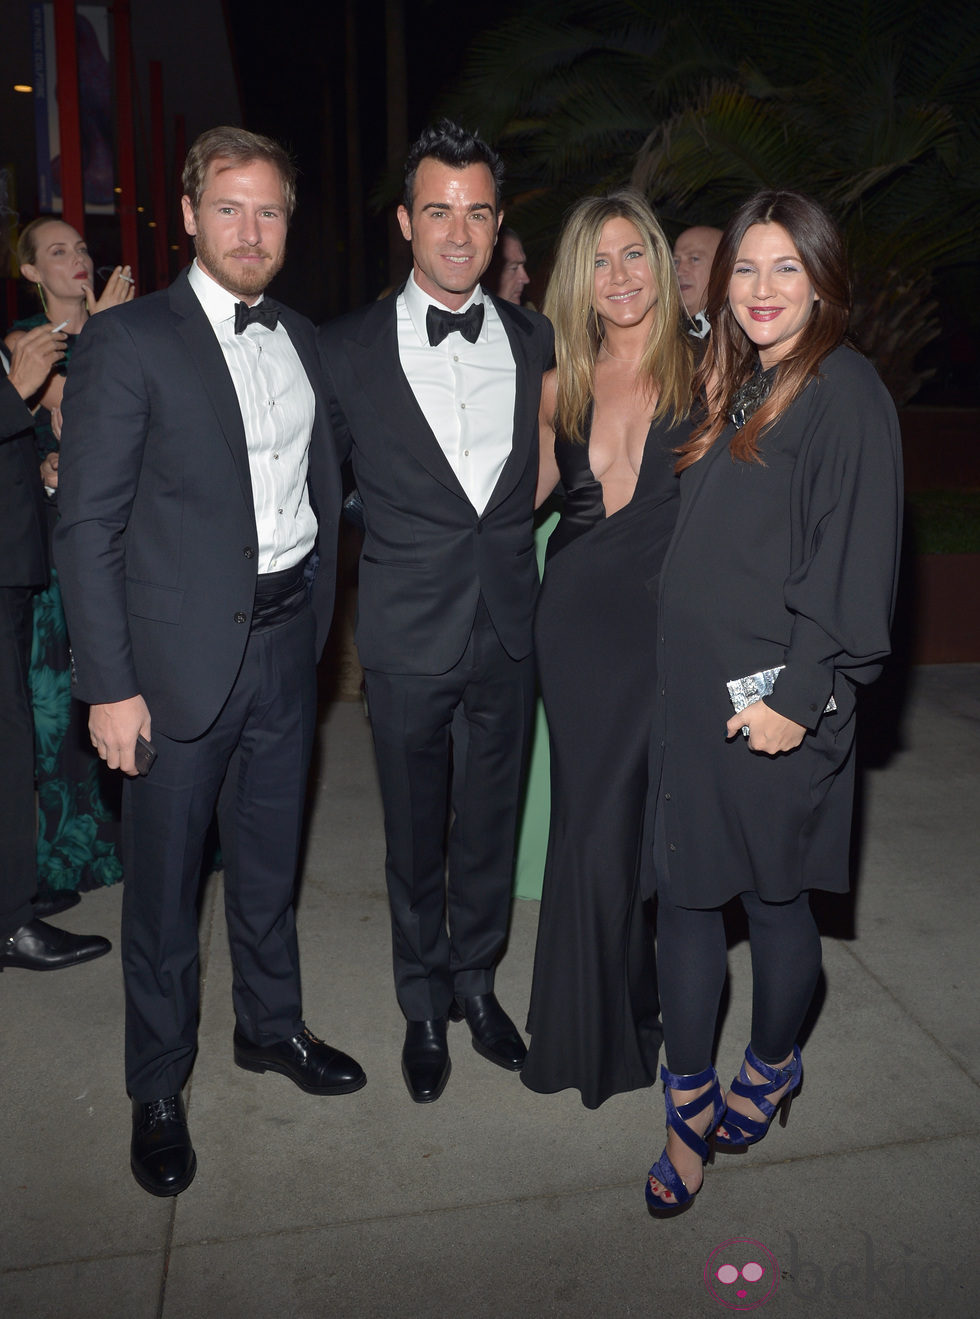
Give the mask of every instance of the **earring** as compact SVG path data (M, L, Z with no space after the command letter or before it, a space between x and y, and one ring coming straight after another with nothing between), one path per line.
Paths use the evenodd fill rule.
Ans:
M46 317L50 318L42 284L38 281L36 287L43 311Z

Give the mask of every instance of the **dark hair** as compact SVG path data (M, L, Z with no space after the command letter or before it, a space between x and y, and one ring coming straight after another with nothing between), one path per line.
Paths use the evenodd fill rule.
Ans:
M840 232L826 211L814 200L797 192L767 190L755 194L736 211L725 228L716 253L707 290L706 309L711 326L708 348L694 379L695 394L707 397L706 414L687 443L679 448L678 472L701 458L724 430L733 392L751 376L758 362L758 350L742 329L729 305L728 294L737 255L746 231L755 224L780 224L791 237L818 298L797 342L777 366L775 383L766 402L731 440L731 457L745 461L760 461L758 440L818 373L821 361L845 339L851 300L846 258Z
M235 165L246 165L258 160L266 161L276 168L281 179L287 219L291 218L296 200L296 168L286 150L272 139L235 126L221 126L203 132L192 144L185 161L182 178L184 192L190 200L193 212L197 214L209 166L216 160L226 160Z
M474 164L485 164L492 174L495 190L495 210L500 213L504 167L501 158L481 138L448 119L444 118L425 130L410 149L405 165L403 203L410 216L413 208L415 176L422 159L431 158L458 170Z

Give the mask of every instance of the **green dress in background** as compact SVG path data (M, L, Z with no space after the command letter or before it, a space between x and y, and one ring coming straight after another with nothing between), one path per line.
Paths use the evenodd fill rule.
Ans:
M35 596L30 681L34 712L38 826L37 863L39 897L49 899L58 891L85 891L120 881L123 873L119 854L121 775L106 768L91 745L87 729L87 707L71 698L69 643L56 570L52 567L49 587ZM34 418L39 462L58 447L47 410L41 407ZM15 322L11 329L27 331L48 321L44 314ZM48 541L57 516L56 498L50 498L48 508ZM68 362L76 336L69 336L64 361Z
M550 756L548 727L541 696L537 698L535 720L519 831L515 871L515 897L540 900L542 889L549 836L550 814ZM543 574L545 555L548 540L560 516L553 496L541 506L535 521L535 542L539 574Z

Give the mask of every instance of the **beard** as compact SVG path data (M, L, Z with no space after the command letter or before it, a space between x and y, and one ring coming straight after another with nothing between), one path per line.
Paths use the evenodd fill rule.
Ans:
M263 248L247 249L250 255L267 258L260 266L244 265L234 259L236 250L221 255L201 233L195 236L195 249L198 262L218 284L230 293L240 298L254 297L263 292L282 267L285 255L285 245L274 258Z

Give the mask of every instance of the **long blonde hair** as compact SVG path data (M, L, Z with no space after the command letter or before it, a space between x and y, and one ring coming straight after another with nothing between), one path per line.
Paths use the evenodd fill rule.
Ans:
M648 265L656 281L659 300L638 369L638 376L658 398L651 420L673 415L674 423L687 416L690 407L694 349L682 326L680 291L669 244L645 197L631 189L622 189L600 196L583 197L570 211L564 224L543 307L556 332L557 396L554 426L567 439L584 444L588 413L593 402L596 361L603 336L602 323L594 308L595 262L603 228L610 219L624 218L634 225L641 237Z

